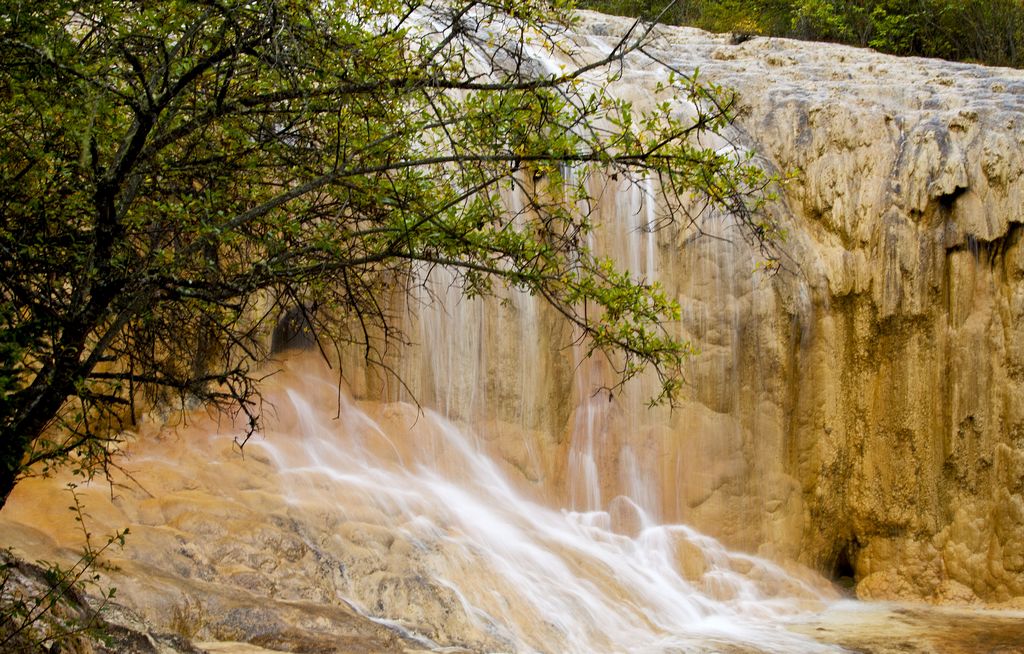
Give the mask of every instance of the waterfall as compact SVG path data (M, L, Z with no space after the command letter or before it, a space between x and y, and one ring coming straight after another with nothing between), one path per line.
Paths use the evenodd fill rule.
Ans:
M476 651L553 652L814 652L837 651L786 630L785 623L836 600L829 584L806 571L794 573L766 559L731 549L679 520L692 508L678 497L681 486L704 499L716 492L723 477L742 478L746 470L740 453L709 442L724 433L728 444L743 439L739 422L728 417L742 403L738 355L756 259L730 240L731 219L718 215L709 234L701 237L685 226L655 231L658 214L654 181L590 179L594 219L601 227L589 236L589 248L616 258L637 278L665 281L688 309L678 335L699 338L714 348L715 364L702 372L694 368L694 393L722 412L720 422L646 407L653 379L610 393L608 365L598 357L590 358L538 299L512 292L500 300L463 298L448 272L436 268L413 283L404 323L414 343L398 357L408 389L388 396L337 397L337 378L313 375L315 364L287 365L307 372L281 387L284 427L251 446L269 453L293 507L333 514L328 523L384 535L388 553L403 552L401 562L353 553L348 567L371 570L370 580L352 577L338 589L341 596L368 616L402 627L432 647L460 644ZM523 204L514 192L504 198L513 213ZM380 580L380 568L396 576Z
M579 654L820 652L851 651L1017 652L1024 641L1022 491L1024 475L1024 250L1019 209L1024 192L1023 72L882 56L867 50L757 38L740 42L683 28L662 28L648 51L741 92L736 131L706 142L717 149L746 142L784 174L800 171L770 207L790 235L785 248L799 274L766 275L727 215L709 215L700 228L666 222L655 179L588 178L591 247L640 279L657 280L682 308L680 321L665 327L696 345L679 407L647 409L656 381L645 376L609 393L612 364L574 345L576 333L537 299L510 291L499 300L466 299L445 269L424 270L381 301L407 345L379 353L397 376L382 375L351 351L331 370L310 351L269 363L264 389L266 428L239 453L231 444L239 426L201 411L143 416L112 483L78 484L90 532L100 537L130 526L127 549L109 551L103 581L153 625L202 641L241 641L280 650L406 652L414 651ZM0 535L26 559L73 562L83 534L68 518L60 489L71 475L21 481L0 517ZM839 601L828 581L791 561L855 577L859 598L998 605L1002 612ZM644 106L665 71L637 53L608 91ZM585 61L600 58L629 21L585 13L573 42ZM526 210L521 195L503 189L505 205L514 216ZM558 63L532 51L537 71L557 71Z

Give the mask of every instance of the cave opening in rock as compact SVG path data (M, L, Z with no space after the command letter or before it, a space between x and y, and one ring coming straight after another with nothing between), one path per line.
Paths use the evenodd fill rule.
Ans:
M290 349L311 349L317 345L313 317L317 307L297 306L292 306L285 311L274 328L271 339L271 353L278 354Z
M947 211L951 211L959 198L967 192L968 188L964 186L957 186L950 192L941 194L937 198L940 207Z
M838 586L851 592L852 593L856 582L855 571L853 560L855 556L856 543L848 541L840 547L837 555L832 567L831 580Z

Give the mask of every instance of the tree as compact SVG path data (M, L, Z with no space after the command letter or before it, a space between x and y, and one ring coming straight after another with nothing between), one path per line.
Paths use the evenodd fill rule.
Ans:
M837 42L863 47L868 46L889 54L922 56L983 63L989 65L1021 67L1024 63L1021 45L1024 40L1024 5L1018 0L679 0L667 8L657 0L581 0L581 4L603 11L625 15L657 16L666 22L691 25L714 32L729 32Z
M298 312L322 348L359 344L372 360L397 333L381 296L443 266L454 270L466 295L489 294L505 286L543 297L586 335L592 351L615 352L623 380L649 365L660 373L666 397L679 386L679 365L689 349L661 327L678 309L656 286L630 277L587 249L586 177L599 171L634 179L654 176L675 215L687 217L685 197L737 212L752 234L765 235L751 209L753 194L766 183L762 172L734 154L700 147L700 135L726 124L730 97L688 75L672 72L654 109L640 113L587 78L615 75L625 57L645 54L651 28L637 23L602 60L574 64L568 31L575 15L565 0L456 0L218 0L149 2L142 0L7 0L0 16L0 169L0 507L22 475L70 463L87 473L106 468L119 429L134 419L139 397L151 402L166 393L243 413L252 433L260 421L258 382L251 373L265 356L266 328L287 311ZM702 108L696 119L679 119L673 110L682 99ZM516 216L501 199L512 188L527 200Z

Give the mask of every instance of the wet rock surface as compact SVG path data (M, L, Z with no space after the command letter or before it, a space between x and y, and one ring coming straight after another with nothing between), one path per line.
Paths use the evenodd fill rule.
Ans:
M242 457L231 449L230 441L199 419L189 427L139 440L129 458L134 481L120 480L114 494L102 483L78 489L92 530L99 535L115 526L132 529L124 551L113 551L100 568L103 586L117 586L119 602L135 608L104 613L105 620L128 627L115 650L85 649L81 652L192 652L190 642L201 651L241 654L300 652L339 654L526 651L503 621L517 621L540 640L529 641L537 651L584 651L563 644L564 630L591 628L582 616L537 612L517 599L522 590L503 582L486 553L459 546L466 525L423 512L414 525L405 521L393 498L377 502L361 500L358 489L332 485L331 475L350 475L343 467L286 466L289 435L280 433ZM794 568L786 573L749 556L728 552L701 535L684 528L673 533L671 570L692 587L676 598L714 609L714 601L740 600L743 616L728 628L716 627L675 645L663 635L664 651L743 654L786 652L942 653L1011 652L1024 641L1021 613L832 603L835 595L810 571ZM0 530L17 551L53 560L70 558L77 544L75 526L52 505L61 480L31 480L20 487L0 521ZM638 600L615 580L626 572L627 559L610 563L580 558L575 574L593 596L578 595L569 606L580 609L602 592L623 593L610 599L623 614ZM640 550L653 534L638 511L620 499L605 525L621 531L600 531L587 548L609 539L649 557L661 550ZM573 549L561 553L555 538L546 557L573 556ZM744 635L745 628L769 620L768 631ZM619 643L606 643L588 651L618 651ZM803 634L808 640L789 642L785 633ZM478 602L489 595L497 601L489 606ZM496 522L490 529L505 531L509 525ZM742 600L755 591L762 599ZM668 570L656 585L670 581ZM477 608L466 603L472 593ZM277 407L287 423L285 406ZM379 416L387 412L368 405Z
M1018 654L1024 651L1024 613L1017 611L981 611L965 609L928 607L909 605L860 605L852 604L831 609L808 623L790 627L819 640L843 646L850 651L865 654Z
M732 246L682 239L662 245L659 276L684 304L684 332L701 347L691 374L693 404L667 420L673 427L650 459L673 462L663 474L665 515L694 524L730 544L801 560L831 576L852 576L862 598L999 603L1024 594L1024 248L1020 229L1024 216L1024 72L880 54L864 49L763 38L732 45L727 38L682 28L664 30L654 50L659 59L736 90L739 95L735 142L758 153L772 169L794 177L780 188L780 201L769 209L787 230L782 273L770 278L755 273L757 259L734 237ZM640 56L626 86L651 87L663 70ZM582 28L596 34L620 34L624 22L591 14ZM677 475L682 460L696 475Z
M194 646L187 638L161 630L148 623L135 611L121 604L96 596L75 585L64 590L58 590L53 570L21 559L6 550L0 552L0 617L0 645L5 652L27 654L199 654L204 651ZM16 605L28 610L12 611Z

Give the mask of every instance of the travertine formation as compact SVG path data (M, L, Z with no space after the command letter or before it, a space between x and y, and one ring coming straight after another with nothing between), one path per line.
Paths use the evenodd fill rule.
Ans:
M1024 595L1024 255L1020 226L1024 218L1024 73L930 60L894 58L859 49L758 38L737 45L690 30L666 31L662 54L685 69L698 67L706 78L733 88L742 96L738 141L762 155L780 174L794 173L774 211L789 230L790 271L760 284L741 266L701 269L700 284L729 289L719 299L695 297L707 313L692 330L707 351L728 348L723 364L697 362L693 382L701 405L730 414L719 436L707 435L708 424L698 422L702 447L733 451L733 469L719 473L708 496L682 494L699 526L749 546L765 542L822 570L855 575L861 597L1000 602ZM720 523L726 507L734 507L735 524ZM599 30L606 20L595 17L587 24Z
M558 502L582 509L606 509L613 497L626 494L665 521L686 521L734 546L805 563L831 576L855 578L860 597L999 603L1024 595L1024 255L1019 226L1024 219L1024 72L879 54L862 49L757 37L734 45L729 38L683 28L665 29L650 52L670 65L739 92L739 115L728 146L749 149L786 180L768 211L786 228L782 273L767 275L728 217L712 218L701 227L708 237L680 224L652 235L645 226L661 209L648 205L643 188L594 182L603 227L595 242L638 275L660 280L684 307L682 331L702 352L691 362L689 400L673 413L645 409L652 387L640 385L612 398L590 394L607 377L593 361L584 365L561 345L568 339L544 309L522 301L501 308L469 303L439 316L421 308L420 354L408 354L405 368L417 392L456 419L488 424L516 469L553 490ZM638 54L615 90L642 105L667 69ZM583 54L606 50L629 22L593 14L585 16L578 41ZM523 448L523 433L541 445Z
M661 210L646 201L644 189L595 181L602 227L594 242L640 276L659 279L685 309L680 333L696 342L701 352L691 363L688 401L674 412L646 410L652 387L640 384L613 398L591 393L607 377L598 362L581 362L561 345L569 338L543 309L519 300L507 308L467 304L440 319L428 309L420 311L422 351L405 360L416 391L455 418L488 424L513 466L552 490L558 503L580 509L606 509L615 496L627 495L663 520L688 522L734 546L807 564L830 576L855 578L860 597L998 603L1024 596L1024 250L1019 226L1024 219L1024 72L885 55L862 49L757 37L734 45L729 38L683 28L665 28L651 51L661 63L636 54L615 90L643 106L657 82L666 80L666 63L738 92L738 119L725 147L748 148L786 181L768 210L786 229L782 273L767 275L728 217L710 218L701 235L681 224L652 234L645 227ZM590 13L580 27L579 47L584 54L607 50L629 22ZM523 448L525 433L538 444Z

